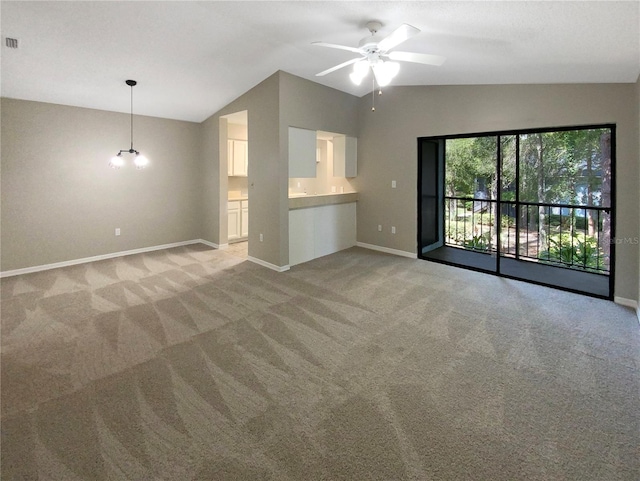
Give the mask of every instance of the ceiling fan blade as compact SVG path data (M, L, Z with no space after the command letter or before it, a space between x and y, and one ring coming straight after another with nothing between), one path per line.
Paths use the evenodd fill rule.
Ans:
M335 44L328 43L324 42L312 42L312 46L313 45L338 49L350 51L356 53L361 53L360 49L352 47Z
M398 51L394 51L386 54L391 60L404 61L430 65L438 66L442 65L445 61L446 57L435 55L419 53L404 52Z
M418 34L421 31L417 28L407 24L403 24L390 34L378 43L379 48L383 53L393 48L401 43Z
M315 75L318 76L323 76L330 73L347 66L355 63L361 60L361 56L360 58L355 58L328 69L317 74Z

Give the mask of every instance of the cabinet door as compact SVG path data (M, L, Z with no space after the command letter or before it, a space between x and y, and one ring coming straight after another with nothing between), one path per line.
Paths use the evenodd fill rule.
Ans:
M241 231L240 227L241 221L240 201L232 201L228 203L228 240L232 240L240 238Z
M315 131L293 127L289 127L289 136L288 140L289 152L289 177L294 178L316 178L316 161L317 135Z
M307 209L298 209L289 211L289 265L292 266L309 261L315 258L314 252L315 248L315 232L314 207Z
M248 209L248 201L241 201L241 237L248 237L248 223L249 225L248 216L249 216Z
M233 171L235 176L247 176L248 154L248 142L241 140L233 140Z
M333 174L334 177L357 177L357 138L345 136L336 136L333 140L333 159L334 157Z
M357 138L346 136L345 155L345 177L349 178L357 176Z
M228 147L227 151L228 171L227 175L229 176L233 176L234 174L233 162L234 150L234 141L232 140L227 140Z

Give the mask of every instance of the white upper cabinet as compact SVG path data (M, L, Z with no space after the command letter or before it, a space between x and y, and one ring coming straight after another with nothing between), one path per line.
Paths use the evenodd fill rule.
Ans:
M289 127L288 137L289 153L289 177L296 178L316 178L316 150L317 146L316 135L316 131L291 127Z
M228 139L228 176L248 176L248 141L242 140L238 140Z
M346 136L337 136L333 138L333 177L357 177L357 138Z

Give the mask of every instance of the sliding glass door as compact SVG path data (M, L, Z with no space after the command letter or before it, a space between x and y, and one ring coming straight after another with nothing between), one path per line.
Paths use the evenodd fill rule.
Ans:
M613 291L611 270L613 265L613 170L615 130L613 125L533 130L419 139L419 257L607 298L611 298Z

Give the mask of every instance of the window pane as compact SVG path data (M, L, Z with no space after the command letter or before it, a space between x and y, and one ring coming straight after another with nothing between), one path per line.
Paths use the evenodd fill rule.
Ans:
M445 170L446 172L445 185L446 196L485 199L495 199L497 194L496 189L496 136L489 137L476 137L446 140Z
M520 201L587 206L599 206L610 207L610 184L611 166L610 129L586 129L580 130L520 134Z

